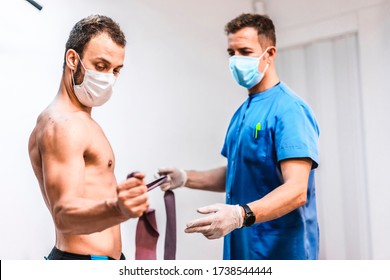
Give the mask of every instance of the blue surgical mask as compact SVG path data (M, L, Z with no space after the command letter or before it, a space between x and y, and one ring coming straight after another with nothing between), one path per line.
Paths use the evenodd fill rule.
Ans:
M260 57L238 56L234 56L230 57L229 62L229 67L234 79L239 85L249 89L260 83L263 78L266 71L268 68L269 64L268 62L263 72L261 72L258 70L260 59L264 56L268 49L268 47L261 55Z

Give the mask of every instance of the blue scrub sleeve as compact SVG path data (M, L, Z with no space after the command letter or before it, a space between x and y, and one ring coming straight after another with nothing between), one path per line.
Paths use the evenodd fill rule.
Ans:
M277 160L279 161L291 158L310 158L313 162L312 169L317 168L319 163L318 154L318 144L319 130L313 113L309 107L302 103L295 102L282 114L281 114L277 120L275 130L275 145L277 156Z

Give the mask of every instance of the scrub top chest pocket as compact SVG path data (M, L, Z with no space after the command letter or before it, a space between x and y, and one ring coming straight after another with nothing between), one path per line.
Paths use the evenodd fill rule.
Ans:
M268 152L270 147L269 146L269 131L264 123L260 122L256 122L245 125L245 126L242 132L241 152L243 157L246 162L264 162L269 156Z

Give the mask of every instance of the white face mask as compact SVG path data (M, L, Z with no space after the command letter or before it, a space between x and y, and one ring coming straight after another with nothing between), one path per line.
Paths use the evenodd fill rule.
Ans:
M74 73L72 73L73 84L74 91L76 96L81 104L88 107L93 107L102 105L108 101L111 96L113 91L113 87L116 81L116 76L112 73L102 73L86 69L83 64L79 55L80 62L85 71L83 82L79 85L76 85L74 79Z

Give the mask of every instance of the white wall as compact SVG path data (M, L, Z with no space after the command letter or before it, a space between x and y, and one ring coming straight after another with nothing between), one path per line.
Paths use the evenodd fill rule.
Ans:
M94 110L93 115L102 126L113 147L116 157L116 173L118 181L124 179L128 172L138 170L145 172L149 181L158 167L170 165L193 169L205 169L225 164L225 159L219 154L229 120L236 108L246 97L245 91L236 86L229 73L226 52L226 38L223 31L224 24L239 13L250 10L250 1L220 0L211 1L203 0L191 1L157 0L111 1L95 0L75 1L43 0L37 1L45 7L39 12L25 1L10 1L0 0L0 61L2 61L0 90L2 98L0 114L0 173L0 259L43 259L54 244L54 230L49 213L45 207L28 159L27 142L37 116L57 93L62 70L64 46L72 26L80 19L94 13L106 14L118 21L127 36L128 44L126 54L125 67L117 83L115 94L106 106ZM182 189L176 191L178 222L178 259L221 259L223 240L209 241L202 236L183 234L185 222L197 217L196 208L211 203L224 201L224 195ZM158 225L161 233L158 245L158 258L162 260L162 252L165 228L165 213L161 191L155 190L151 195L151 206L157 209ZM134 258L134 241L135 221L128 221L123 226L124 252L129 260Z
M361 106L360 117L363 134L362 139L350 139L363 143L363 161L360 165L365 166L363 178L366 178L364 183L367 205L363 206L366 212L360 217L364 220L367 216L367 244L355 244L369 249L363 254L363 258L384 259L390 259L390 246L388 240L390 233L390 184L388 179L387 162L390 157L390 150L387 144L390 138L390 112L388 108L390 103L390 87L388 81L390 70L390 0L361 0L357 1L337 0L318 1L302 0L297 1L279 0L265 0L265 10L274 20L277 29L279 50L285 50L352 33L356 33L358 38L358 60L360 71L360 86ZM350 243L346 236L335 236L334 241L328 236L324 236L323 240L328 239L325 258L342 258L346 256L339 244L340 239L344 239L344 243ZM344 190L340 189L333 199L330 197L324 201L319 198L323 212L343 213L342 205L338 208L336 203L342 194L347 189L359 191L358 186L346 186ZM339 228L335 228L325 221L322 226L328 226L322 232L330 231L339 232ZM356 204L349 207L348 211L360 211L361 205ZM346 166L341 166L340 172L344 175ZM333 151L320 150L320 154L328 153ZM331 115L329 108L321 108L326 112ZM337 68L338 64L337 58L333 63ZM334 221L340 220L338 216L334 216ZM330 189L334 186L320 186ZM294 69L294 65L290 65L288 69ZM317 173L322 173L321 165ZM328 190L320 188L320 193ZM336 182L342 178L334 177ZM319 70L324 65L318 64ZM312 103L320 103L318 99ZM340 100L339 106L344 103ZM323 139L330 136L326 134Z

